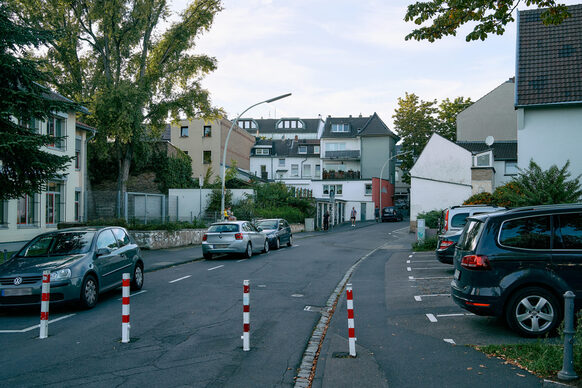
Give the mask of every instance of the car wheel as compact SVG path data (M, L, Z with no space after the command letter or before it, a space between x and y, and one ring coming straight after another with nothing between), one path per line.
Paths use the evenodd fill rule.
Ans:
M136 291L141 290L143 285L144 280L144 276L143 267L142 265L138 263L135 267L133 276L131 284L131 290Z
M252 248L252 247L251 243L248 243L246 249L245 254L244 252L244 257L248 259L249 258L251 258L253 253Z
M204 259L209 260L213 259L212 258L212 253L203 253L203 255Z
M97 304L99 292L97 281L93 275L87 275L82 284L80 296L80 303L82 308L89 309L93 308Z
M265 239L263 251L263 253L268 253L269 249L269 243L267 239Z
M289 239L287 243L287 247L288 245L289 247L293 245L293 236L291 235L290 234Z
M280 247L280 240L278 237L275 241L275 249L279 249Z
M543 288L535 287L528 287L517 292L510 298L506 313L506 319L510 327L526 337L536 337L545 335L555 329L558 324L561 320L561 309L557 298L551 293Z

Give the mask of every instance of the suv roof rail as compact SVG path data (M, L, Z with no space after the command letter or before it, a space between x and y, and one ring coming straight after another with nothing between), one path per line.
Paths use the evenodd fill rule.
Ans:
M578 208L582 208L582 203L563 203L561 204L547 204L533 205L509 209L508 212L516 213L519 212L538 210L547 210L572 207Z
M473 205L456 205L451 207L451 209L469 207L500 207L495 205L489 204L475 204Z

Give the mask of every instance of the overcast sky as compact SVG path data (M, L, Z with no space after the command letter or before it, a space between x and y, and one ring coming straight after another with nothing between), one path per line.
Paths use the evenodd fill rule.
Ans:
M293 117L310 118L331 116L370 115L376 111L391 129L398 97L403 97L405 92L414 93L424 100L465 97L477 100L515 74L516 23L508 26L503 36L492 35L485 41L465 43L466 28L455 37L448 37L434 43L405 41L404 37L415 25L403 21L407 5L413 0L224 0L224 11L218 14L211 30L202 36L195 51L217 57L218 69L206 77L203 85L210 91L214 105L225 109L231 119L254 103L289 92L294 94L286 99L252 108L244 117L267 118ZM185 8L187 0L173 0L172 9L177 11ZM570 5L579 1L564 1Z

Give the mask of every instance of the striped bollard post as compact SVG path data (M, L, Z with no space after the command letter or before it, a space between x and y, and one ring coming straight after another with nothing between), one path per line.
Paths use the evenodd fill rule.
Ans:
M46 270L43 273L41 301L40 329L39 338L44 339L48 337L48 323L49 311L50 289L50 271Z
M122 343L130 343L130 273L123 273L122 278Z
M250 284L249 280L244 280L243 283L243 337L242 335L243 343L243 351L250 351Z
M353 298L352 284L347 284L346 295L347 293L347 307L348 317L349 351L349 355L352 357L356 357L356 353L355 342L356 342L354 321Z

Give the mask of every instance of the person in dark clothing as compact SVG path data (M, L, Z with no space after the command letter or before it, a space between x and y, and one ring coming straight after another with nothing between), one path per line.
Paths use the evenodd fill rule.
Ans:
M327 211L326 210L323 216L323 226L324 230L328 230L329 224L329 212Z

